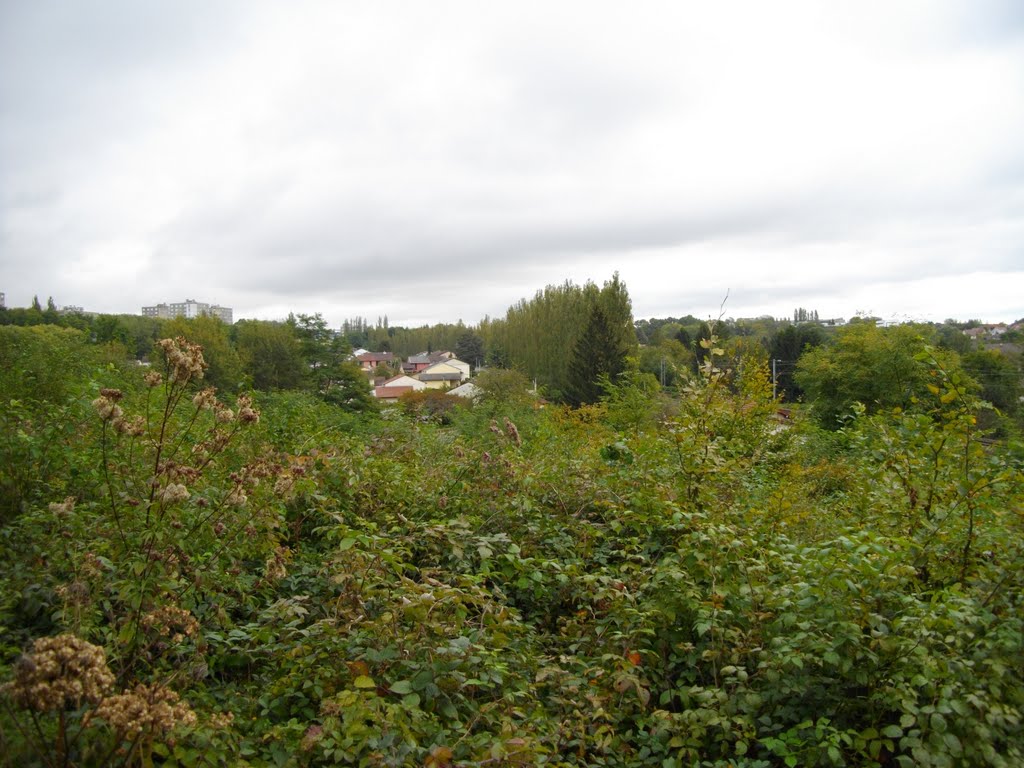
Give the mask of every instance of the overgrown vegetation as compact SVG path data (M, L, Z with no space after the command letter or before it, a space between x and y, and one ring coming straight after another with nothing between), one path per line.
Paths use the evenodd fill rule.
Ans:
M920 383L906 401L844 402L829 431L801 415L780 425L764 355L709 334L699 341L703 365L668 394L637 363L602 379L599 401L572 410L528 396L522 373L490 371L479 403L443 408L427 395L377 416L337 406L323 381L302 391L216 393L207 387L208 362L186 338L158 341L150 369L127 365L72 330L5 328L4 335L0 605L0 763L14 766L202 765L647 766L1017 766L1024 760L1021 717L1024 706L1024 488L1018 447L986 440L983 403L969 375L927 347L913 348L906 380ZM315 345L328 377L338 357L329 342Z

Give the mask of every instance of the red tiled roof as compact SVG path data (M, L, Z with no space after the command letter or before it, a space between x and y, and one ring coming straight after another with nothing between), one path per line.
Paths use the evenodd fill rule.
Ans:
M375 387L374 393L376 398L383 399L398 398L407 393L413 391L413 387L409 386L398 386L394 387L384 386Z

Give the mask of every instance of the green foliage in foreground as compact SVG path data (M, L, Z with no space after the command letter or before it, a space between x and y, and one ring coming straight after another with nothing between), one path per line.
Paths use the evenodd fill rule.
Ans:
M480 405L454 408L439 417L421 405L370 420L298 392L225 400L201 386L205 368L196 348L182 340L165 342L162 375L102 368L75 370L46 390L54 402L23 400L14 433L0 435L5 448L59 431L64 461L49 465L45 485L16 489L22 502L0 530L0 762L11 765L490 766L1016 766L1024 759L1024 570L1021 467L981 442L973 400L955 375L927 374L916 412L858 409L839 432L777 425L765 371L748 364L730 375L716 369L713 338L701 376L668 401L639 369L604 383L604 400L581 409L537 408L531 398L501 398L506 381L492 380Z

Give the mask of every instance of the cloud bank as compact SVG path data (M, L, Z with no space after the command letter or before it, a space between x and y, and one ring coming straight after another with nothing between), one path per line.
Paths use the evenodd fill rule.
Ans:
M804 2L646 3L636 8L601 2L547 4L263 2L156 3L115 0L68 3L39 0L0 6L0 284L9 305L26 305L35 294L105 312L138 312L141 305L190 297L235 307L236 317L282 317L289 311L322 311L335 326L347 317L388 315L392 325L481 319L550 283L606 279L617 269L629 288L637 317L715 314L728 291L728 316L788 315L797 304L837 317L863 310L887 317L1016 319L1024 315L1024 13L1016 2Z

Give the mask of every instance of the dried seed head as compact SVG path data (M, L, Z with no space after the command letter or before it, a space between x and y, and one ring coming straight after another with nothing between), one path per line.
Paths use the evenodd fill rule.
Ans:
M179 336L174 339L162 339L157 344L164 352L171 381L184 382L194 378L201 379L207 366L202 354L202 349L200 345L194 344Z
M67 496L63 502L51 502L48 507L49 511L57 515L62 516L69 514L74 509L76 501L75 497L71 496Z
M208 387L199 391L193 398L193 404L200 409L212 409L217 405L216 390L214 387Z
M187 703L181 701L177 693L159 684L147 685L140 684L133 690L106 698L96 709L95 716L104 720L119 734L164 733L178 727L195 725L197 719L195 713Z
M235 486L225 499L226 504L233 507L241 507L245 505L247 501L247 496L240 486Z
M160 635L164 637L174 637L179 640L186 636L191 637L196 635L199 630L199 623L188 610L172 605L165 605L143 616L142 621L143 626L149 629L153 629Z
M276 580L284 578L287 574L286 562L290 557L291 551L286 547L278 547L274 554L265 562L265 577L269 580Z
M97 704L113 684L114 678L106 663L104 649L70 634L65 634L54 637L40 638L34 642L32 651L22 656L15 666L15 678L0 688L19 706L41 712L59 710L69 707L78 708L85 702Z
M253 408L251 396L243 395L238 398L237 404L239 409L239 418L242 423L258 423L260 418L259 413Z
M158 493L158 497L163 501L167 503L173 503L186 500L191 496L184 485L179 483L170 483Z
M505 429L508 436L517 446L522 446L522 441L519 432L515 424L506 416L504 420Z
M112 400L102 395L91 402L95 409L102 420L120 419L123 414L122 409Z

